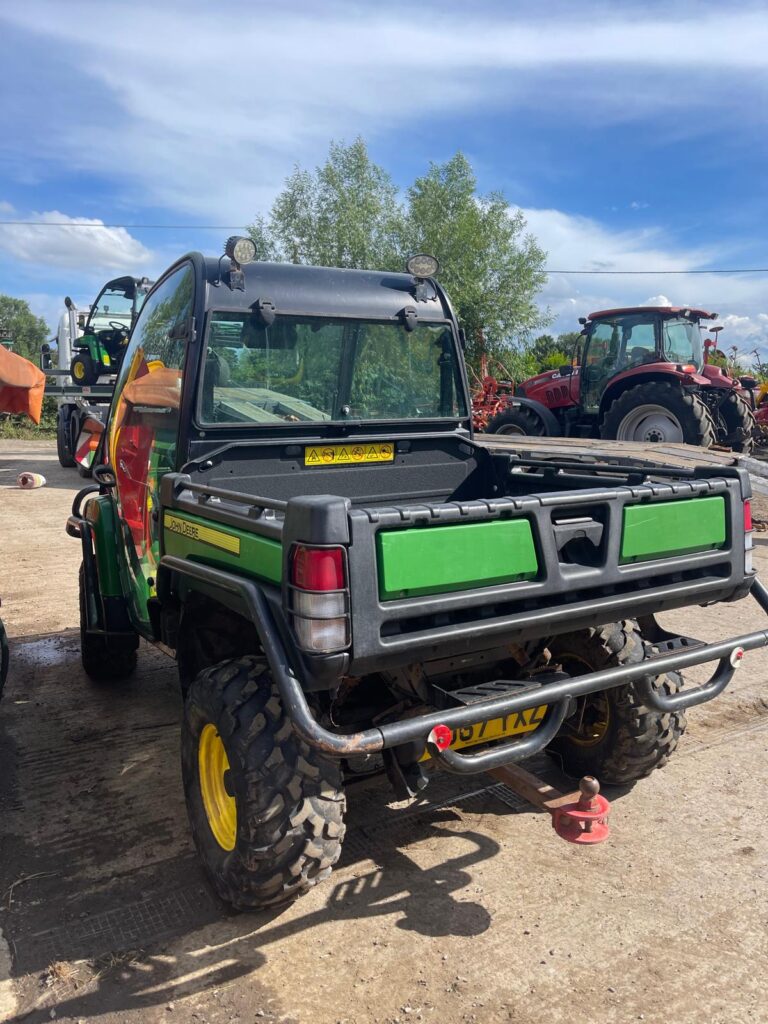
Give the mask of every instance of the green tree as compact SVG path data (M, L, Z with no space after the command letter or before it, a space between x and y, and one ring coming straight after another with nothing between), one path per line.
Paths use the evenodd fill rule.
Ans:
M9 339L12 351L38 364L41 346L50 336L49 329L44 319L33 314L27 301L0 294L0 340Z
M515 341L519 344L551 319L536 306L535 297L546 282L544 267L546 255L526 228L526 223L521 210L512 211L502 192L492 192L484 196L478 194L476 178L466 157L459 152L444 164L432 164L425 175L417 179L408 191L407 240L410 251L425 251L435 254L441 262L441 280L452 300L470 344L470 355L476 358L483 348L492 356L503 358Z
M440 279L449 294L470 343L470 357L476 363L482 350L495 357L510 356L551 318L537 307L535 299L545 281L545 254L527 231L522 211L512 211L501 192L478 195L476 178L464 154L458 153L444 164L434 164L408 188L402 203L388 173L371 161L363 140L358 138L349 146L333 142L326 162L312 172L295 167L267 217L257 218L249 229L261 258L344 267L391 270L403 270L408 254L421 251L435 254L441 263Z
M326 163L311 172L296 167L286 181L267 218L258 218L249 229L261 258L344 268L399 269L403 228L403 211L398 201L396 188L388 174L370 159L365 143L359 137L350 146L332 142Z

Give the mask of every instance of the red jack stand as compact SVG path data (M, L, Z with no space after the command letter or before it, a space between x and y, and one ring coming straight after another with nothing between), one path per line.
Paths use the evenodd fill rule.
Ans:
M491 770L489 774L520 795L533 805L552 814L553 827L558 835L566 841L580 845L593 845L605 841L611 832L606 820L610 812L610 803L600 793L598 780L588 775L580 780L578 793L564 794L525 769L515 764Z

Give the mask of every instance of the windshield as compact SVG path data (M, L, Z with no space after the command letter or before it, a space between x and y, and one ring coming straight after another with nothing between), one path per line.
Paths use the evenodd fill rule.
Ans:
M89 330L93 332L101 330L109 329L110 321L121 324L128 330L132 326L133 297L127 297L124 291L112 290L106 290L98 299L96 304L91 308L88 325Z
M664 349L666 357L673 362L684 364L694 364L697 368L701 367L703 360L701 334L698 324L687 319L670 319L664 321Z
M208 423L255 424L365 420L395 420L467 416L449 324L420 323L410 332L401 323L317 317L279 316L267 327L256 313L213 312L210 318L200 400L201 421Z

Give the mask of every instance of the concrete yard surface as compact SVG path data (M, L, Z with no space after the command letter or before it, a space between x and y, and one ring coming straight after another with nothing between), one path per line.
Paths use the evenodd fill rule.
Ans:
M78 543L63 533L73 496L86 481L59 467L52 442L2 441L0 445L0 595L11 646L11 668L0 715L0 1020L204 1024L276 1022L306 1024L497 1024L752 1024L768 1021L768 653L752 652L723 697L688 713L689 728L669 766L629 789L606 791L613 804L609 842L587 850L556 838L548 819L489 777L437 777L422 802L393 807L385 781L372 780L349 788L348 841L333 877L290 907L267 914L233 914L216 901L198 865L188 829L179 770L179 697L173 661L143 646L136 676L122 685L95 685L80 670L77 597ZM664 625L709 640L768 627L755 601L664 615ZM48 486L28 492L12 486L21 468L44 473ZM543 755L531 766L563 789L573 787ZM768 543L757 533L756 563L768 579Z

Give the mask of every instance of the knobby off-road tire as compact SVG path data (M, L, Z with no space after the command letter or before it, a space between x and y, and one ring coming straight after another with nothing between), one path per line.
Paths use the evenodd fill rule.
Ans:
M325 757L299 739L285 713L265 661L252 655L222 662L197 674L187 692L182 733L182 768L188 812L198 853L219 897L237 909L256 909L284 903L302 894L329 875L339 857L344 833L345 798L339 761ZM201 737L208 726L215 728L213 743L222 743L226 757L223 783L229 797L233 798L236 817L231 823L231 838L223 845L214 834L213 820L207 811L200 778L206 773L204 753L201 759Z
M718 436L718 441L731 447L734 451L749 455L753 450L756 424L755 415L749 404L748 400L738 391L730 391L720 405L719 410L727 433L722 437Z
M74 451L74 439L72 435L72 410L71 406L64 405L59 408L57 416L57 454L60 465L64 468L71 468L75 466Z
M683 391L678 385L662 381L650 381L624 391L611 405L603 421L600 432L603 439L615 439L632 440L623 436L622 424L632 414L639 411L641 407L660 407L669 412L678 422L684 443L708 448L716 442L716 430L714 421L705 403L695 394Z
M594 774L602 782L619 785L629 784L648 775L668 761L686 727L685 712L661 713L645 707L630 684L579 699L575 713L547 749L561 762L566 773L576 778ZM642 641L636 622L628 620L557 637L550 646L553 664L562 664L563 671L575 676L611 667L637 663L643 659ZM669 673L656 678L656 688L665 694L675 693L682 688L682 679L678 673Z
M76 355L72 360L70 367L70 376L77 385L91 385L96 383L99 375L98 370L91 356L88 352L83 352Z
M132 675L136 668L137 662L136 639L131 636L124 639L115 637L109 639L87 632L85 581L84 567L81 563L79 574L79 598L80 620L81 658L84 670L91 680L102 682L122 680Z
M486 432L512 435L547 436L546 428L540 416L533 410L524 406L518 406L513 408L506 409L492 417L487 426Z

